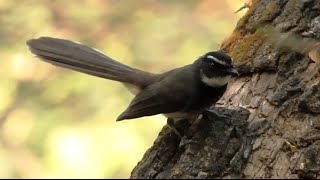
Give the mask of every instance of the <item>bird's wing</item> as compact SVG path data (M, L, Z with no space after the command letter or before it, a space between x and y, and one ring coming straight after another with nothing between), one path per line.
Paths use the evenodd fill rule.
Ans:
M183 83L181 82L177 83L181 79L177 79L163 80L163 81L153 84L143 90L138 94L136 96L131 102L127 109L117 118L117 121L128 119L132 119L145 116L149 116L164 113L172 113L180 110L184 108L189 102L194 92L194 88L186 88L186 86L192 86L192 84L188 84L188 82Z

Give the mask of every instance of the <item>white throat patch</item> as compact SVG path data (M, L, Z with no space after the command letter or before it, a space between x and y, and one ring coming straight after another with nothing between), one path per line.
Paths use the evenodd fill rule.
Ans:
M210 78L208 77L201 71L200 73L201 77L201 81L207 85L213 87L221 87L227 84L231 78L231 76L229 75L221 77L214 77Z

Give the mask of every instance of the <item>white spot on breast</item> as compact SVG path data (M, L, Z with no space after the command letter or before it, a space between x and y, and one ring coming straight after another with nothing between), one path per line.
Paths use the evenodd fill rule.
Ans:
M214 87L221 87L225 85L230 81L231 77L230 75L219 77L212 77L210 78L205 75L206 74L201 73L201 78L202 82L209 86Z

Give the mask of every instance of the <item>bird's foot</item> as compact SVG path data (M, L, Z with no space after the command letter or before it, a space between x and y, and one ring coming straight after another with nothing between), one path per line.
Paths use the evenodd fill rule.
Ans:
M181 141L183 138L183 137L179 131L174 127L174 120L170 118L167 119L167 123L168 127L180 138Z

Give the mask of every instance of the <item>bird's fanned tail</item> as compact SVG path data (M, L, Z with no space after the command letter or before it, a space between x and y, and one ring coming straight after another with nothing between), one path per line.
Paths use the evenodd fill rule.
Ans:
M70 69L99 77L122 82L124 83L128 83L143 87L148 84L149 79L145 79L147 77L152 77L149 73L133 68L116 61L109 57L94 49L84 45L80 44L67 40L49 37L39 37L41 38L28 40L27 43L31 52L35 54L40 60L50 63L57 66ZM142 77L146 77L144 78L137 78L137 76ZM147 74L150 76L145 76Z

